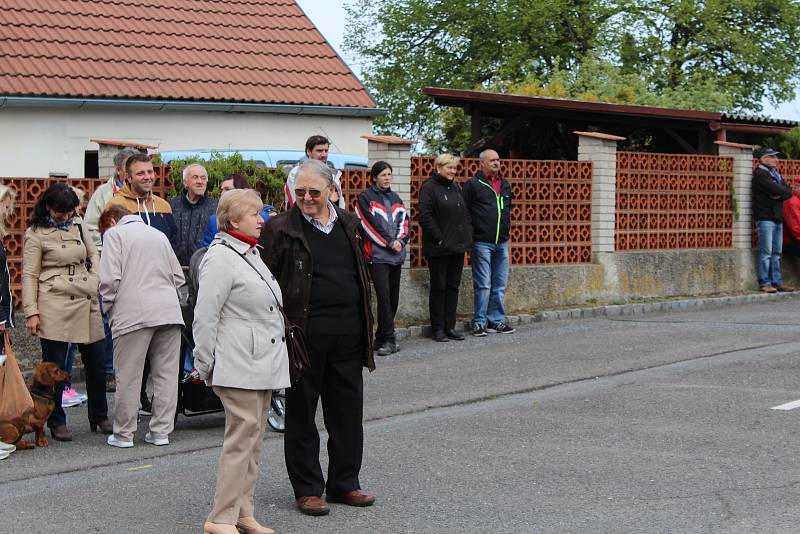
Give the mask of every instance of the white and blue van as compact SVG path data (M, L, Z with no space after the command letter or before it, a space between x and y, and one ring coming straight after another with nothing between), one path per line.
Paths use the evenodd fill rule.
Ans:
M194 150L168 151L159 153L162 163L168 163L173 160L180 160L195 157L205 160L210 160L214 152L227 157L239 153L246 160L254 160L257 166L272 168L280 168L296 164L306 153L301 150L279 149L243 149L239 150L233 149L216 150L212 149L198 149ZM366 157L329 152L328 161L333 164L336 169L368 169L368 161Z

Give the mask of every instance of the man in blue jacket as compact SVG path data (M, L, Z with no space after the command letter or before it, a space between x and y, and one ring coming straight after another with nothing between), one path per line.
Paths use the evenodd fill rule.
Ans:
M464 184L462 194L471 218L473 233L473 246L471 252L474 298L473 336L480 337L486 336L486 332L509 334L516 330L505 321L504 297L508 279L509 261L510 212L512 200L512 192L509 183L500 174L500 158L496 151L488 149L480 153L480 171Z

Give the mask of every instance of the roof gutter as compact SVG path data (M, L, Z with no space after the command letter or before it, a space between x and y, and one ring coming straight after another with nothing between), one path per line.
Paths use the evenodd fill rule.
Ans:
M78 109L101 109L106 108L129 109L146 109L156 111L201 111L231 113L270 113L296 115L311 115L372 118L386 115L389 110L378 108L291 104L275 104L163 100L106 99L14 96L0 96L0 108L23 107L52 107Z

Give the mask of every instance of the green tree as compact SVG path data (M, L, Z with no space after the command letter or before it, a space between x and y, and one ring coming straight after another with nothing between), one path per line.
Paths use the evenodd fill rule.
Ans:
M597 46L601 26L620 9L610 10L604 0L430 0L357 0L348 10L345 47L360 58L365 83L374 93L380 105L390 110L389 115L376 121L377 130L412 136L423 136L436 127L438 113L421 91L426 86L470 88L523 79L533 73L545 78L557 64L566 65L577 60Z
M382 106L391 112L375 123L379 132L421 137L431 147L463 146L467 121L463 113L437 109L421 91L426 86L475 89L675 107L721 111L759 111L765 97L775 103L793 98L792 82L800 74L799 3L793 0L386 0L355 0L348 10L345 47L361 59L364 80Z
M631 37L628 41L623 40L626 49L618 53L629 59L632 53L640 57L634 67L657 93L679 91L686 87L699 87L711 80L717 89L722 89L733 97L732 109L760 111L765 97L775 103L794 98L793 82L798 73L800 6L796 0L628 0L629 6L618 18Z

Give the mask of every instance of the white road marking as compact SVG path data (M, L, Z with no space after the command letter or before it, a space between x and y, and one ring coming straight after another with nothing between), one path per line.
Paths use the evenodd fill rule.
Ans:
M771 409L776 410L791 410L800 407L800 400L795 400L797 401L794 401L777 406L771 408Z

